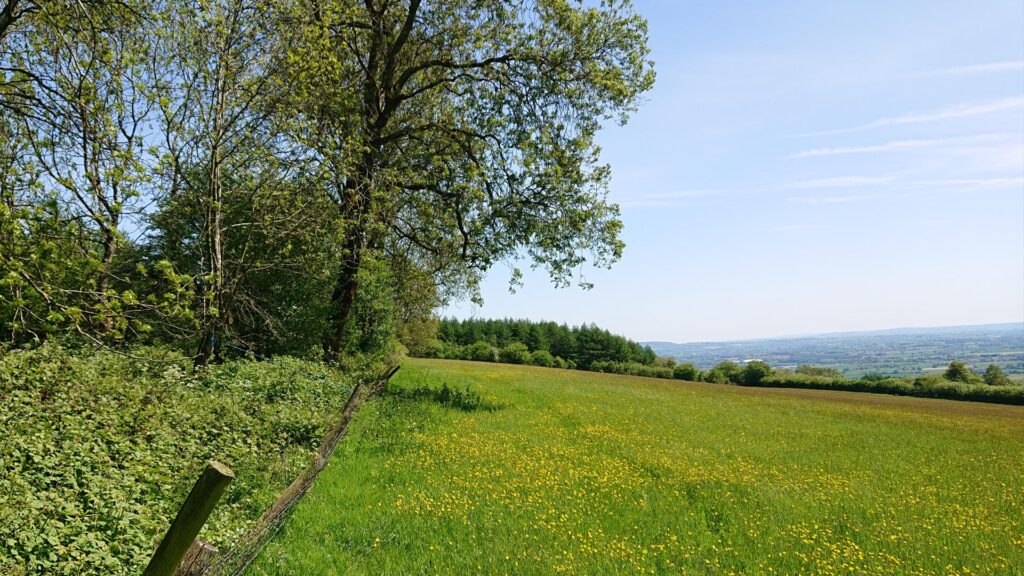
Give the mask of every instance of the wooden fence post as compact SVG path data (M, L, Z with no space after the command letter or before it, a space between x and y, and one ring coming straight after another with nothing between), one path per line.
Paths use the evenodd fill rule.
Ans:
M201 476L196 482L145 570L142 576L172 576L196 538L211 512L227 487L234 478L232 471L224 464L214 461L210 461Z

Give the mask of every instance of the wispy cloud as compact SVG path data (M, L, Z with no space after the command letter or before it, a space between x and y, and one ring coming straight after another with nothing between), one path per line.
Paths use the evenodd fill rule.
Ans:
M917 180L912 183L915 187L928 188L949 188L972 189L1024 189L1024 177L1007 177L1005 178L956 179L922 180Z
M1024 60L1012 60L1007 61L950 67L926 72L924 76L961 76L991 74L1024 71Z
M816 196L790 197L785 200L790 203L806 205L810 206L843 204L864 200L871 197L864 195L833 195L831 196Z
M839 147L826 147L811 149L795 153L785 157L785 159L795 159L841 155L858 154L874 154L954 146L958 146L1006 140L1014 136L1006 134L984 134L961 137L938 139L915 139L892 141L874 145Z
M782 188L795 189L822 189L863 187L880 185L890 181L890 178L858 176L838 176L809 180L797 181L784 186Z
M1024 98L1014 97L984 102L962 104L930 112L920 113L911 113L892 117L882 118L869 123L853 127L801 134L800 137L818 136L839 134L859 131L883 127L934 122L957 118L967 117L988 114L1001 111L1024 108Z

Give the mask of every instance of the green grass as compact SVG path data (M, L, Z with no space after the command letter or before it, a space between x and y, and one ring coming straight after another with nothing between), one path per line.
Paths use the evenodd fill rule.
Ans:
M539 368L451 361L408 360L392 383L393 393L364 407L316 485L250 571L254 575L314 574L1022 574L1024 556L1024 408L815 390L753 389ZM444 385L469 394L439 394Z

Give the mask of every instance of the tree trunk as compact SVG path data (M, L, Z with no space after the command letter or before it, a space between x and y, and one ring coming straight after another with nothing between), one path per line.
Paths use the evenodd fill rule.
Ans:
M352 312L358 287L357 275L359 270L362 254L362 236L361 231L353 230L346 235L340 268L331 299L331 306L332 312L331 321L324 348L326 361L330 362L337 361L346 344L346 328Z
M17 17L17 13L16 12L19 0L8 0L2 10L0 10L0 41L2 41L6 35L8 28L13 24Z
M99 300L102 302L107 302L107 293L111 286L111 278L113 263L116 252L116 232L112 229L108 227L104 227L103 231L101 269L99 272L99 280L97 285L99 293ZM108 312L104 317L103 324L103 331L104 335L109 337L114 327L114 320ZM113 226L117 226L117 220L116 215L113 215Z
M194 362L196 368L206 366L215 352L214 339L223 338L223 319L227 313L224 292L224 269L222 221L223 213L222 155L224 141L226 108L224 54L220 53L216 73L213 127L210 136L211 145L207 201L206 230L210 261L209 297L205 298L202 338Z

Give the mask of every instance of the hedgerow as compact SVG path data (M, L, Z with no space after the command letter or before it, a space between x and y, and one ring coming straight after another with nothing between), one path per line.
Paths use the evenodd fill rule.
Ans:
M236 477L200 537L223 549L247 529L304 465L347 399L346 389L357 375L344 379L320 365L282 357L273 363L237 360L191 373L189 359L165 348L138 348L129 356L89 349L71 351L54 344L30 350L0 351L0 569L0 574L139 574L207 460L217 459L233 467Z
M752 386L798 388L880 393L897 395L1008 404L1024 405L1024 386L993 386L982 384L971 384L948 381L939 376L910 378L892 378L852 380L796 374L767 376L758 382L743 383Z

